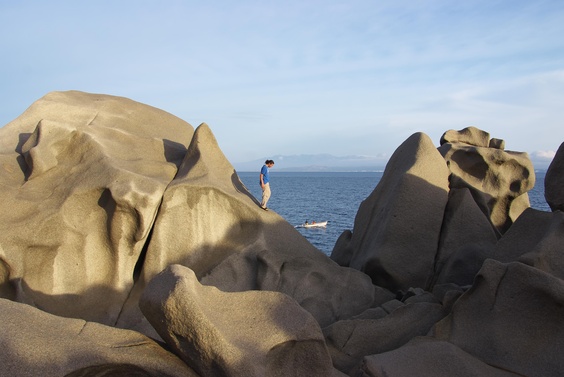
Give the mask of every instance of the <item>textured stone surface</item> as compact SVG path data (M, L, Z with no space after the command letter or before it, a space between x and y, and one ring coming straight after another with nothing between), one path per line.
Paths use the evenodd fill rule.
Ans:
M496 368L489 365L458 347L448 342L435 340L431 338L420 337L416 338L405 346L392 351L376 355L367 356L360 367L361 371L355 376L360 377L403 377L407 376L428 377L476 377L480 376L497 377L516 377L521 375Z
M223 292L214 287L201 285L191 269L178 265L172 265L155 277L147 287L140 301L142 311L169 346L202 376L325 376L338 375L332 365L319 325L312 316L288 296L281 293L264 291Z
M561 279L564 279L564 213L560 211L552 212L546 212L529 208L521 215L495 247L492 258L505 263L517 261L527 264Z
M454 130L449 130L445 132L442 136L440 140L440 145L447 143L462 143L475 146L482 147L490 147L490 137L489 133L472 126L470 126L458 131ZM503 142L503 140L494 139L493 144L501 145Z
M491 148L485 138L486 133L480 134L477 129L472 131L473 136L468 140L466 129L460 131L448 131L449 137L445 138L438 149L445 159L452 174L450 178L450 188L467 188L471 190L474 199L500 233L505 232L524 210L529 207L529 202L527 192L533 188L535 183L534 168L527 153L523 152L504 151L498 148ZM455 136L457 132L461 135Z
M492 255L495 246L497 242L497 233L492 225L473 199L469 189L450 189L448 203L445 210L438 252L435 265L435 284L453 283L462 286L471 285L476 274L481 267L484 260Z
M0 337L0 376L61 376L86 367L102 364L128 364L153 376L197 376L197 374L183 363L180 358L165 350L151 339L133 331L118 329L84 320L63 318L49 314L28 305L0 299L0 322L1 326Z
M332 258L336 260L350 259L350 266L363 271L370 276L375 284L393 290L406 290L411 287L426 287L432 278L444 211L448 198L448 178L449 172L445 162L427 135L416 133L406 140L393 154L377 187L361 204L355 219L353 233L348 245L343 239L339 240L341 249L333 249ZM353 254L350 258L342 257L341 253L349 253L352 249Z
M362 318L337 322L323 329L333 360L335 367L348 374L355 371L355 369L360 363L363 357L396 349L402 346L417 336L426 335L433 325L445 316L442 305L429 303L415 303L407 305L402 305L387 315L381 318L370 319Z
M10 292L3 294L58 315L81 318L114 325L134 281L134 271L150 230L164 191L176 173L178 164L193 133L189 124L165 112L124 98L75 92L55 92L47 95L35 103L22 115L0 130L1 149L0 176L3 199L0 203L0 256L9 268Z
M432 335L439 340L448 341L491 366L525 376L560 376L564 367L564 360L561 353L564 346L564 327L561 322L564 317L564 281L537 269L518 262L503 264L488 258L476 278L473 287L458 299L451 313L436 325Z
M545 192L545 199L553 211L559 210L564 212L564 143L562 143L558 149L558 150L546 173L544 182Z

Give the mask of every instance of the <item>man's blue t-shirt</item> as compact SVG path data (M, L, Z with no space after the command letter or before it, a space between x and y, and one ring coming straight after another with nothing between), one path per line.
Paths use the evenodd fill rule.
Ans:
M264 184L268 183L269 181L269 170L267 166L265 165L263 165L261 169L260 175L261 173L263 176L263 180ZM260 183L260 178L259 180L259 185Z

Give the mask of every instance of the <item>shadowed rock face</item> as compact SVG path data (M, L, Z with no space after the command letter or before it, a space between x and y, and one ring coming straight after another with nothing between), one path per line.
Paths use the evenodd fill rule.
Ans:
M426 135L416 132L395 151L377 188L360 206L353 231L345 231L334 247L331 261L277 214L260 210L258 201L248 192L219 148L210 128L205 123L196 128L169 114L124 98L75 92L49 93L0 131L0 177L2 184L0 227L0 363L3 372L13 376L44 375L94 376L126 374L144 376L248 375L375 376L559 376L564 367L562 338L563 222L559 196L562 176L560 149L547 174L545 194L555 212L530 210L526 192L535 182L527 154L504 151L504 142L474 127L444 133L438 150Z
M545 175L545 198L550 207L554 211L564 211L564 143L562 143L559 148Z

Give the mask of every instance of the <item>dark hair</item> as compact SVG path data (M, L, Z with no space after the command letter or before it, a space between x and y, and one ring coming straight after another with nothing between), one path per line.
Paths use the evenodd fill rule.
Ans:
M269 159L268 158L265 162L266 165L270 164L274 164L274 161Z

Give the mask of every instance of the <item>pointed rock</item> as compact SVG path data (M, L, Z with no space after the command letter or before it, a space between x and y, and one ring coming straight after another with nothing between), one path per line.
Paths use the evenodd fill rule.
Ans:
M387 165L382 178L373 192L361 204L355 219L353 233L349 244L346 248L355 252L350 259L350 266L368 274L376 285L393 290L406 290L413 286L425 288L432 278L444 211L448 198L448 180L449 172L445 162L428 136L417 132L409 138L394 152ZM340 250L334 250L333 254L338 254Z

